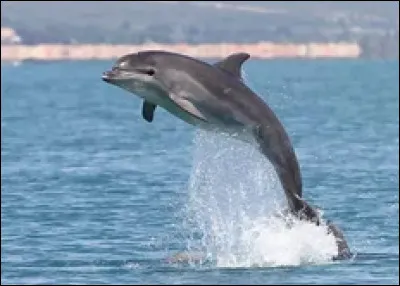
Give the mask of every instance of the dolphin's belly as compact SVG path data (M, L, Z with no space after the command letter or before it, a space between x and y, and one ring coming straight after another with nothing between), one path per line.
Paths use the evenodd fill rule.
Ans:
M224 114L209 112L210 110L206 108L202 108L203 106L195 104L197 108L206 120L201 119L182 108L168 96L157 90L152 90L147 93L146 99L163 108L173 115L179 118L189 124L205 130L232 135L241 141L254 143L253 137L251 131L248 127L234 119Z
M255 141L251 130L244 125L232 124L232 121L228 121L221 117L217 117L207 113L206 111L202 112L205 116L207 120L206 122L187 112L183 109L179 107L176 103L171 100L163 100L160 105L169 112L187 123L202 129L205 130L218 133L223 133L231 136L243 142L250 143L255 143Z

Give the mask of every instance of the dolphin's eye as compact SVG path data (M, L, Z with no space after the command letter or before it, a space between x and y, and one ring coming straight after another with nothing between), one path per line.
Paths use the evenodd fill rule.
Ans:
M147 75L152 76L155 74L155 70L153 69L148 69L146 73Z
M138 72L151 76L153 76L155 74L155 70L152 68L141 68L137 69Z

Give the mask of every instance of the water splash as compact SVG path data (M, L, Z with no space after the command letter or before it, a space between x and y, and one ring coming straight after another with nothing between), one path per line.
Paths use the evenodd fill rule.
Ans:
M307 263L319 263L329 261L337 252L334 237L327 234L326 227L317 226L306 222L302 222L283 214L283 210L287 208L286 198L273 168L269 161L252 146L224 135L199 130L195 137L194 162L189 185L189 200L187 218L188 227L192 230L187 246L189 252L202 252L206 254L206 260L214 261L217 267L241 267L295 265Z

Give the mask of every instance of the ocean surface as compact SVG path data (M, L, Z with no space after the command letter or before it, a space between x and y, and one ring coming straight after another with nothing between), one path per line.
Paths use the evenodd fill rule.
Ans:
M335 60L278 60L264 61L250 60L244 64L245 80L271 107L285 126L294 146L300 163L306 200L319 208L324 218L331 220L342 229L355 258L345 261L330 261L335 249L333 240L324 227L297 222L289 229L271 210L282 207L285 202L282 190L270 163L251 146L223 136L199 131L158 107L153 123L146 122L141 115L141 102L137 96L102 82L101 74L113 64L99 61L2 64L1 71L1 284L8 284L142 284L399 284L399 61ZM169 259L181 251L206 258L187 262Z

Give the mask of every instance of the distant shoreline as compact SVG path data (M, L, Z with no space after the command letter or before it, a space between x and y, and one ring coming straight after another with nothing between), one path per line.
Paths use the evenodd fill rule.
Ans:
M24 61L29 60L42 61L65 60L109 60L114 59L129 53L134 53L143 50L165 50L180 53L199 58L222 58L230 54L238 52L247 52L254 58L264 59L285 58L359 58L362 52L360 46L356 43L343 42L335 43L330 43L280 44L269 42L261 42L249 44L237 44L229 43L192 45L183 43L171 44L158 44L154 43L138 45L121 45L99 44L72 44L68 45L60 44L23 45L19 44L1 45L1 61Z

